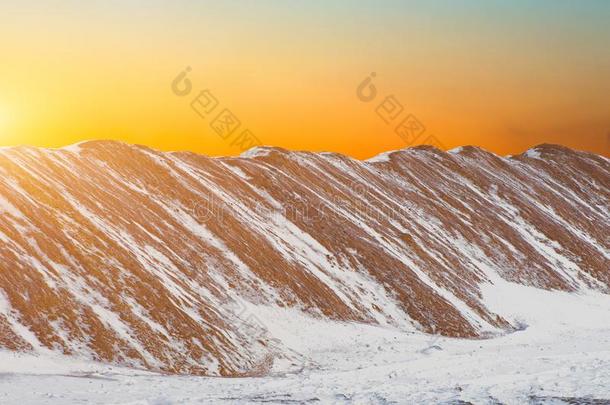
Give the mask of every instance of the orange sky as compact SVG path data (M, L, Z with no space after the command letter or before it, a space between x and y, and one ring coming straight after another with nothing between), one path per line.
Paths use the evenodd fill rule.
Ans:
M262 144L297 149L337 151L361 158L435 139L446 149L465 144L479 145L501 154L516 153L545 141L610 155L610 2L520 1L507 4L480 1L440 2L338 0L330 3L319 0L287 2L264 0L258 2L128 1L85 2L46 0L0 5L0 47L3 57L0 66L0 145L60 146L90 139L117 139L167 150L191 150L212 155L240 154L239 137L247 128ZM242 124L231 134L214 132L210 124L226 107ZM202 118L190 105L204 89L209 89L219 104ZM177 96L172 90L172 80L189 65L192 90L187 96ZM378 106L390 95L404 107L389 124L380 117ZM404 140L394 132L398 124L411 114L426 128L423 134L414 130ZM357 87L373 72L377 98L367 103L357 98Z

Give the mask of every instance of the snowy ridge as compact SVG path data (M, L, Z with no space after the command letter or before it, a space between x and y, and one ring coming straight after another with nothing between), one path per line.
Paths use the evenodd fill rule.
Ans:
M520 320L506 308L490 305L484 293L486 286L510 282L542 290L604 294L610 292L610 188L610 164L607 158L546 144L520 155L504 159L478 148L464 147L447 154L431 147L395 151L364 162L337 154L292 152L277 148L257 148L237 158L210 158L190 153L163 153L140 146L98 141L58 150L27 148L4 149L0 153L0 344L0 348L27 353L58 353L119 365L180 374L227 375L259 375L271 372L277 365L298 362L302 354L281 340L266 315L286 310L324 322L337 321L378 325L407 333L417 331L472 338L502 335L521 328Z

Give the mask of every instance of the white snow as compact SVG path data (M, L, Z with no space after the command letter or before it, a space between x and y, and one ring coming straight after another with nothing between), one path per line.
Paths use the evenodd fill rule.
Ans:
M261 146L257 146L250 149L244 152L239 156L242 158L249 158L262 157L266 156L270 154L273 148Z
M447 152L447 153L452 154L457 154L461 153L464 149L464 147L462 146L458 146L460 147L457 147L448 151Z
M390 161L391 156L395 151L390 151L388 152L384 152L366 160L365 161L365 162L370 163L379 163L386 162Z
M83 141L77 143L60 148L60 150L70 152L75 154L79 154L82 150L82 145L90 141Z
M537 149L533 148L526 151L523 155L529 158L531 158L540 159L541 157L540 153Z
M0 196L0 215L9 214L14 217L17 218L25 220L26 219L24 215L18 209L2 196Z
M370 404L399 403L450 403L456 401L469 401L473 403L563 403L558 398L610 399L610 296L594 293L578 294L545 291L512 283L497 278L482 288L486 305L521 321L526 329L489 340L450 339L378 326L324 321L307 316L297 310L252 306L248 308L283 345L295 352L293 361L277 361L270 376L257 378L214 378L167 376L60 357L46 357L0 352L0 404L64 404L81 403L106 404L276 403L347 403Z

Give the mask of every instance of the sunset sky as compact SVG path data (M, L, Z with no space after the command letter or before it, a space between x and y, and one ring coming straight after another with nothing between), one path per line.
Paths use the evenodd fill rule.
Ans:
M420 144L432 134L445 149L467 144L479 145L500 154L517 153L539 143L549 142L610 155L610 1L488 1L418 1L306 0L212 1L108 0L104 1L42 0L0 2L0 145L34 145L56 147L92 139L116 139L166 150L190 150L212 155L236 155L242 151L231 139L248 128L263 144L295 149L334 151L365 159L382 151ZM226 107L242 124L226 140L209 125ZM410 143L393 132L400 120L412 114L427 130ZM202 117L193 110L191 102L207 88L219 104L208 116ZM405 108L388 124L380 115L379 104L392 95ZM172 80L188 66L192 92L180 97L172 91ZM373 72L377 98L366 103L357 96L357 87Z

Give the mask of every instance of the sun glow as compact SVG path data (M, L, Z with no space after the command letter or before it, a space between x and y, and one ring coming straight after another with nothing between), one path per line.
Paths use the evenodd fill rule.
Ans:
M14 118L12 117L13 111L7 107L5 103L0 102L0 146L9 146L14 144L16 140L11 133L12 132L11 125L14 121Z
M6 108L1 104L0 105L0 140L4 141L6 136L5 132L7 129L8 118L6 117L8 116Z

